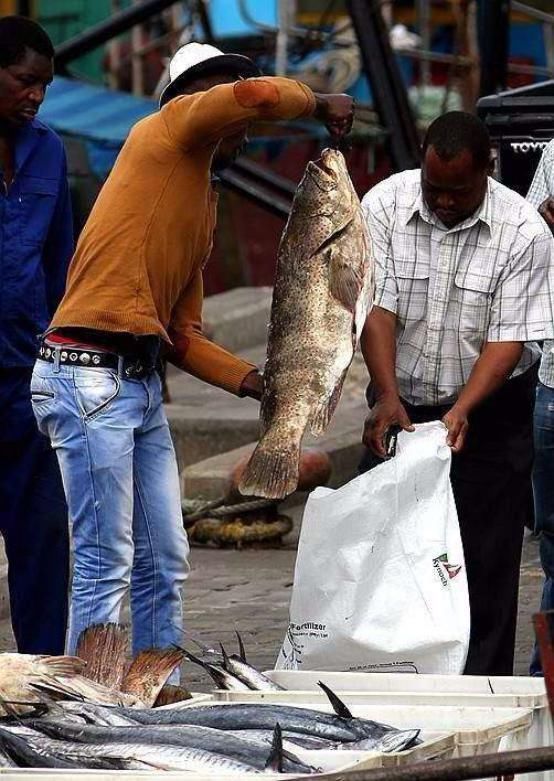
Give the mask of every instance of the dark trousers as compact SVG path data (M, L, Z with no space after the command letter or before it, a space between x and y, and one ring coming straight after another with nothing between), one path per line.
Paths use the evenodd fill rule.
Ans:
M30 385L31 369L0 369L0 532L4 539L8 563L8 578L12 625L19 653L63 654L67 620L69 560L69 541L66 505L57 460L47 439L38 432L30 401Z
M464 449L452 458L451 479L458 515L467 571L471 614L471 635L465 673L483 675L512 675L517 615L519 576L524 525L530 508L532 463L533 459L533 415L536 367L509 381L472 413ZM413 424L442 419L449 407L421 407L405 404ZM366 471L380 461L368 453L360 466L360 471Z
M545 577L540 608L545 611L554 609L554 446L554 389L539 382L537 387L534 423L535 460L533 474L533 480L535 507L535 533L540 536L540 558ZM538 648L535 643L530 668L531 675L542 675L542 664Z

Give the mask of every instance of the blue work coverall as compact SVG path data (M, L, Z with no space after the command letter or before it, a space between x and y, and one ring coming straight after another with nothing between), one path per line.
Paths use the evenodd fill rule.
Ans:
M0 530L6 546L12 624L19 652L61 654L64 650L67 615L69 553L67 511L57 460L48 440L38 432L30 402L30 378L37 353L38 335L45 331L64 291L67 269L73 249L73 228L64 147L58 136L36 119L17 130L14 137L15 177L7 189L0 180Z

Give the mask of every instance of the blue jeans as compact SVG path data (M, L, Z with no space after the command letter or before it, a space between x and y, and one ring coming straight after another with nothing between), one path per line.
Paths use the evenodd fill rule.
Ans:
M118 621L123 601L130 588L134 654L151 647L166 647L181 641L182 609L181 589L188 574L188 544L182 521L177 463L162 403L160 379L155 372L142 380L126 380L110 369L58 366L38 359L32 372L31 393L34 413L40 430L49 437L58 457L70 516L74 562L67 652L74 653L80 632L92 624Z
M535 459L533 475L533 483L535 506L535 531L540 537L540 555L545 577L541 602L541 610L554 610L554 390L538 382L534 420ZM534 648L530 671L533 676L543 674L537 647Z

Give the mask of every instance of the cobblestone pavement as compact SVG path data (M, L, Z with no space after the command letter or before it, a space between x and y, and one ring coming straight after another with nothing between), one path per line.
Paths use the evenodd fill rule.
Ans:
M296 541L293 533L282 549L234 550L223 550L192 548L192 570L185 592L185 615L189 638L188 647L193 648L190 637L217 648L220 641L231 650L236 648L235 630L239 630L244 640L250 661L261 669L272 668L287 624L296 553ZM525 538L520 593L520 608L515 673L526 676L533 639L531 617L538 607L542 580L538 556L538 543L531 535ZM211 682L200 669L187 662L183 669L183 684L196 691L209 691ZM0 621L0 651L13 650L14 646L8 620ZM298 517L300 513L292 511L292 515Z

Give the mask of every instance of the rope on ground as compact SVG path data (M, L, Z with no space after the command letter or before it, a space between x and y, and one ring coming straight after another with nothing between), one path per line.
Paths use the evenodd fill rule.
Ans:
M187 500L182 503L183 519L185 526L192 524L199 520L206 518L222 519L231 516L237 516L262 509L266 509L274 507L276 503L272 500L260 499L256 499L248 500L232 504L225 504L226 499L222 497L219 499L201 504L196 501Z
M280 544L283 537L293 529L293 521L287 516L278 514L276 501L261 499L254 499L228 504L224 503L229 500L222 497L209 503L198 500L185 500L182 505L183 511L183 522L189 536L190 541L201 545L210 544L220 547L241 547L245 545L271 545Z

